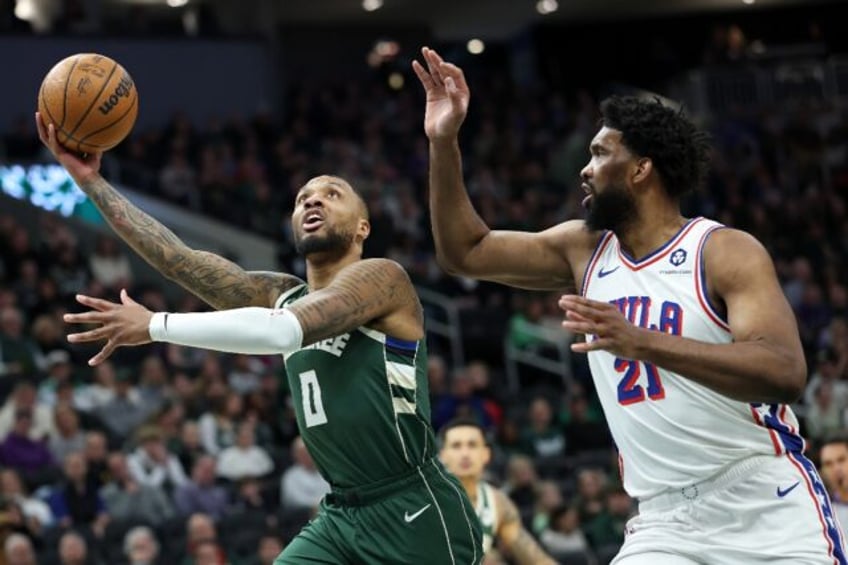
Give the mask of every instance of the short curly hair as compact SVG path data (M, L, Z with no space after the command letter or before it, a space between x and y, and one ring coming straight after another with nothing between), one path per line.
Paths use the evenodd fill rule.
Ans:
M657 170L669 195L675 198L700 186L706 180L710 155L710 142L708 134L702 131L681 111L677 111L664 105L659 99L647 100L632 96L611 96L601 103L601 124L622 133L622 143L638 156L650 158Z

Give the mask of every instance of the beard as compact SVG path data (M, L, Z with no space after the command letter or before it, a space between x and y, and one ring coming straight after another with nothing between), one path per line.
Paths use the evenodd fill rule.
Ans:
M588 228L593 231L608 230L618 233L636 218L636 204L635 199L623 185L611 184L602 192L593 194L588 206L588 213L585 221Z
M311 254L317 253L338 252L343 252L349 248L353 241L353 234L341 232L330 228L326 230L326 235L314 235L306 237L302 235L295 238L295 248L299 255L306 257Z

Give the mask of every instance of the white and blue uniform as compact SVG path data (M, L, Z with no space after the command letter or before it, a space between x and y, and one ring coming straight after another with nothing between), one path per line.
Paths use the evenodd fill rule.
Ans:
M622 359L602 350L588 354L593 378L620 456L620 469L625 490L640 502L640 514L628 524L628 535L615 564L774 563L848 565L839 529L823 484L811 462L804 457L805 442L798 432L798 420L788 405L738 402L680 375L648 363ZM726 320L710 302L706 289L702 250L711 233L724 226L702 217L689 220L669 242L638 261L622 250L614 233L604 232L588 264L581 290L585 297L614 304L637 326L709 343L731 343L733 338Z

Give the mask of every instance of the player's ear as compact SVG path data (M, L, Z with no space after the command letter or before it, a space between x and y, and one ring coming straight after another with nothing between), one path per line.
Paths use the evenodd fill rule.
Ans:
M637 159L631 175L631 180L634 185L646 181L653 171L653 163L651 159L646 157L641 157Z
M357 236L360 241L364 241L370 234L370 223L367 219L361 218L358 222L356 233Z

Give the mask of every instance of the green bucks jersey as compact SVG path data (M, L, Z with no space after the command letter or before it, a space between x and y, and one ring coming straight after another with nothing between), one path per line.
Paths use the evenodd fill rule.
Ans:
M435 441L430 419L427 373L427 356L425 340L411 341L399 340L369 328L361 327L348 333L320 341L285 356L285 365L298 425L303 440L323 477L333 486L347 488L369 484L406 473L435 455ZM277 303L278 308L290 304L308 293L308 287L304 285L281 296Z
M489 552L492 548L499 524L497 502L495 488L484 481L479 481L477 489L477 498L475 506L475 510L481 525L483 537L483 548L484 554Z

